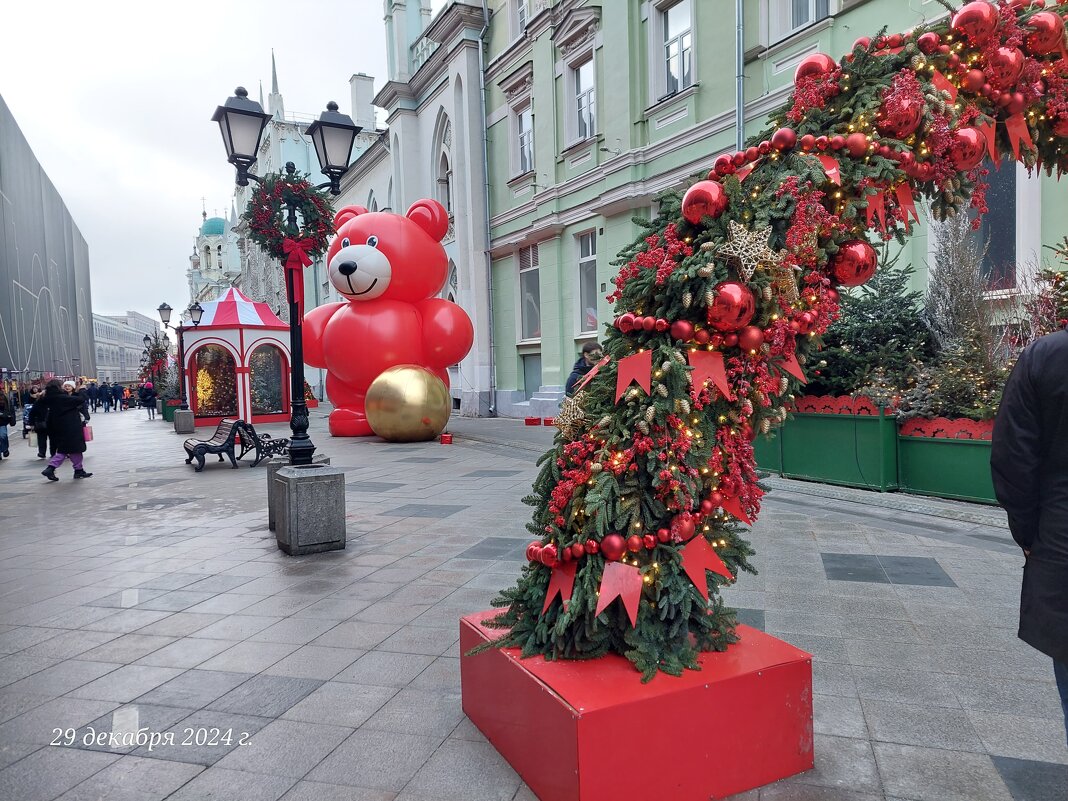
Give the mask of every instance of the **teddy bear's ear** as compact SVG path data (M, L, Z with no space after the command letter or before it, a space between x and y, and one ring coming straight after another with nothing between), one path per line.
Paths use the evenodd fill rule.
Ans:
M429 199L421 199L412 204L405 215L424 230L435 241L440 241L448 231L448 215L442 204L435 200Z
M339 228L347 221L359 215L368 213L368 209L362 206L353 205L344 207L337 212L334 219L335 228Z

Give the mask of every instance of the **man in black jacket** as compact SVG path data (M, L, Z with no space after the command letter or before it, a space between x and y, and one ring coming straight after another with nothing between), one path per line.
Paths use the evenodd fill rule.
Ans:
M1021 599L1019 638L1052 658L1068 731L1068 328L1041 338L1024 349L1007 383L993 431L991 461L993 481L998 500L1006 510L1012 535L1024 552L1025 561Z
M602 349L600 344L596 342L586 342L581 349L581 355L574 365L571 373L565 384L565 393L568 398L575 394L575 387L602 357Z

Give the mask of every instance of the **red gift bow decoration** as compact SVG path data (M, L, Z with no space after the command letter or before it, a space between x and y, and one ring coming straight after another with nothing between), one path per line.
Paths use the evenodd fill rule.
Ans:
M1000 169L1000 156L997 151L995 141L995 124L992 120L985 123L974 125L975 129L979 131L986 139L988 154L996 169Z
M801 366L797 360L795 352L783 353L780 363L772 362L772 365L796 377L802 383L807 383L807 379L803 372Z
M752 525L752 521L748 516L742 506L740 498L736 497L725 498L722 504L722 508L736 518L740 520L748 525Z
M723 353L716 351L709 351L695 350L689 354L689 363L692 368L691 377L692 384L696 392L700 392L706 380L710 380L727 401L734 400L725 371Z
M309 266L313 263L311 258L307 255L307 251L315 247L316 243L314 239L308 238L301 239L285 238L282 244L283 253L287 256L284 266L289 274L292 290L292 298L298 305L298 321L302 320L303 314L304 291L302 273L303 268Z
M649 395L651 387L652 351L646 350L621 359L618 364L615 401L618 401L632 381L636 381Z
M906 228L906 232L909 232L910 224L910 216L915 219L916 223L920 221L909 182L903 182L896 187L895 191L900 217Z
M1022 144L1029 149L1034 149L1034 147L1025 118L1022 113L1018 113L1005 120L1005 124L1011 145L1013 149L1014 156L1018 161L1020 158L1020 145Z
M829 180L835 184L841 186L840 166L838 160L831 156L822 154L817 156L818 160L820 161Z
M599 615L616 597L620 598L626 610L632 626L636 625L639 604L643 583L642 574L638 568L621 562L610 562L605 567L603 572L595 615Z
M682 550L682 564L685 572L705 599L708 600L709 595L705 570L711 570L729 580L733 577L722 560L705 538L704 536L696 536Z
M931 82L939 91L943 90L948 91L951 97L951 102L955 102L958 94L958 88L950 81L940 71L936 70L932 73Z
M756 161L745 165L736 170L735 177L742 183L754 169L760 164L763 159L758 158Z
M577 562L573 560L568 562L560 563L552 569L550 581L542 611L542 615L547 611L558 592L565 607L572 596L577 566Z
M879 222L881 231L885 233L886 229L886 213L884 193L884 187L877 187L877 193L867 195L866 223L869 228L873 228L873 220L877 217Z

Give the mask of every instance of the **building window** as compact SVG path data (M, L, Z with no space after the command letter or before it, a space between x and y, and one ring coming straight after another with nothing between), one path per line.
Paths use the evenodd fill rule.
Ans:
M533 114L532 107L528 104L524 109L516 111L517 141L520 175L534 170L534 147Z
M689 1L684 1L676 4L662 11L663 18L666 94L670 95L687 88L693 84L693 63L692 30Z
M516 16L517 29L518 34L522 34L526 30L529 19L529 0L515 0Z
M438 200L445 208L448 213L452 215L452 173L447 155L442 153L439 161L437 181L438 189Z
M576 127L577 139L582 140L592 137L596 132L596 102L594 72L594 61L592 57L572 69L576 116Z
M598 328L597 301L597 273L596 230L578 235L579 333L587 333L596 332Z
M1010 289L1016 287L1017 195L1017 176L1014 162L1007 162L997 171L990 162L985 162L989 174L986 178L989 185L986 198L989 211L983 215L979 228L976 233L977 245L983 250L982 263L982 273L988 287L993 290Z
M775 38L779 39L784 38L801 29L827 18L831 13L831 0L773 0L772 4L773 14L773 27L776 32Z
M519 287L520 301L520 334L522 340L539 339L541 335L540 310L540 284L538 264L538 245L521 248L518 254Z

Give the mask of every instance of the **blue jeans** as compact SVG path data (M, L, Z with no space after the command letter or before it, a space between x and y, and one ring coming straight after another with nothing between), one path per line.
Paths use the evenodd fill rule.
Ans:
M1060 695L1062 707L1064 713L1066 730L1066 737L1068 737L1068 664L1054 661L1054 671L1058 688Z
M9 436L6 423L0 423L0 456L2 456L9 451Z

